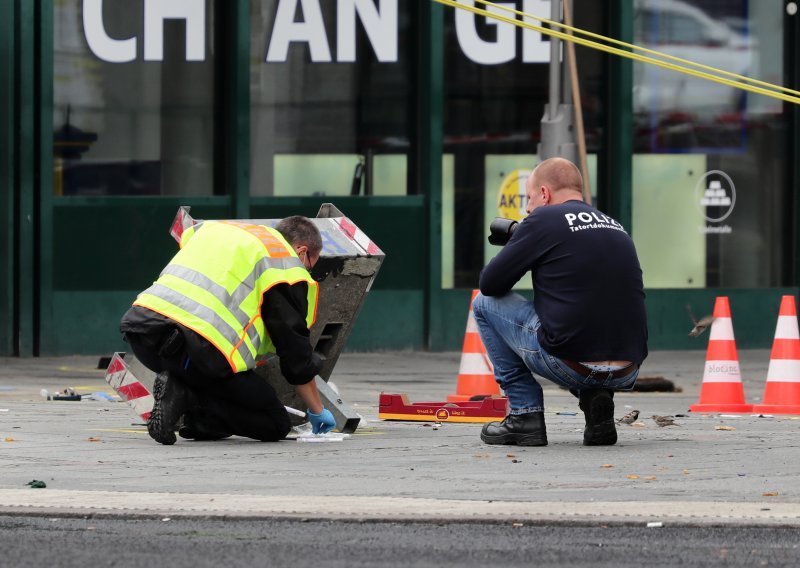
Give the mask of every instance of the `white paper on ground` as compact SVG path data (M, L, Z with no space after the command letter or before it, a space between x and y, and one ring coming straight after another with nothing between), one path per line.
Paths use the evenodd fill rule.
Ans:
M306 433L299 434L295 439L299 442L314 443L337 442L341 442L350 436L349 434L329 432L331 433L320 434Z

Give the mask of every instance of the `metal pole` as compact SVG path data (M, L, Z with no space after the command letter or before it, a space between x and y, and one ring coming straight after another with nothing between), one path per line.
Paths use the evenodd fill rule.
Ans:
M575 127L579 161L579 165L583 178L583 196L586 203L592 204L591 189L591 181L589 177L587 156L580 89L574 43L567 42L566 47L570 81L566 85L572 85L571 97L575 113ZM573 26L572 12L570 6L570 0L565 0L564 9L564 19L566 25ZM571 30L568 34L572 35Z
M561 86L560 69L560 58L561 40L552 36L550 40L551 48L549 74L549 119L554 120L556 119L561 101L560 84ZM561 0L551 0L551 20L556 21L560 21L561 9Z
M555 38L551 38L551 58L549 72L549 100L541 121L541 141L538 147L539 161L558 156L569 160L576 164L579 163L575 141L575 134L573 126L574 114L572 103L562 101L564 93L569 92L566 84L562 86L562 78L565 74L561 71L561 50L562 42ZM552 0L551 5L552 21L561 21L562 0Z

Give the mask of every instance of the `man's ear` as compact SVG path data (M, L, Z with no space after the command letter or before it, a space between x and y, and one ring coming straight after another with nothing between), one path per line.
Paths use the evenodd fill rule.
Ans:
M551 190L548 186L542 186L543 197L543 201L544 203L549 205L550 204L552 200L553 194Z
M293 247L295 250L298 255L298 256L304 253L308 255L308 247L305 245L301 245Z

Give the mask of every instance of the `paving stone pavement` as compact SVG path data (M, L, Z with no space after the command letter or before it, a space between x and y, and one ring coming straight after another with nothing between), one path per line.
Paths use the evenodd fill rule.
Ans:
M396 352L342 355L331 378L343 396L365 419L353 436L339 443L305 444L290 440L270 444L239 438L215 442L178 441L175 446L161 446L150 440L142 423L125 403L88 400L77 402L47 401L39 395L41 388L54 393L68 386L81 393L110 392L96 356L0 360L0 513L49 514L167 515L488 521L640 523L770 525L800 526L799 417L795 416L692 414L687 408L699 399L705 351L661 351L650 354L641 376L660 376L674 383L679 392L619 393L615 398L618 416L638 408L641 425L619 426L619 443L612 447L582 447L583 418L572 396L544 380L549 446L541 448L484 446L479 439L481 424L427 423L377 420L380 392L406 393L412 401L442 400L455 391L460 353ZM748 403L757 402L763 391L770 351L740 351L743 386ZM675 414L678 426L659 428L648 416ZM46 482L46 489L31 489L27 484L34 479Z

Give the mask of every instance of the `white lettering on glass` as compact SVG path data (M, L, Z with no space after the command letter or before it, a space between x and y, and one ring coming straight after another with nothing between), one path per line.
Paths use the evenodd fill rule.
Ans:
M505 63L516 58L516 27L509 23L490 20L486 23L497 27L497 41L486 41L478 35L476 27L476 15L466 10L456 9L455 17L457 38L460 46L465 55L475 63L489 65ZM524 63L545 63L550 61L550 48L549 43L540 32L523 28L522 57ZM550 14L551 0L523 0L523 12L545 18L549 18ZM489 6L488 11L513 19L517 18L516 14ZM522 19L527 23L541 25L539 21L527 17ZM462 5L475 6L474 0L459 0ZM497 4L514 10L515 4Z
M539 32L528 29L523 29L523 36L522 55L524 63L545 63L550 61L550 42ZM550 19L551 4L551 0L524 0L523 5L523 12L547 19ZM522 18L525 23L533 24L541 27L542 23L531 18Z
M298 0L280 0L278 4L272 35L266 57L266 62L286 62L289 48L291 42L304 42L308 44L312 62L328 62L332 60L321 10L318 0L300 0L304 21L294 22Z
M145 0L144 11L144 27L145 31L144 46L144 60L149 61L163 61L164 21L168 19L181 19L186 21L186 61L203 61L205 57L205 0Z
M357 20L361 21L378 62L396 62L398 58L398 0L337 0L337 61L351 63L356 61ZM265 61L269 63L287 61L289 48L295 42L308 44L311 61L322 63L333 61L322 12L320 0L279 0ZM186 61L203 61L205 57L206 14L204 0L144 0L144 60L149 61L164 61L164 20L180 19L186 22ZM475 14L464 10L455 9L456 38L466 57L478 64L493 65L509 62L517 57L517 28L509 23L488 19L486 23L496 28L496 38L492 41L481 38L477 30ZM118 39L108 36L103 18L103 0L83 0L83 27L88 46L99 59L112 63L124 63L137 60L137 37ZM522 32L522 62L527 63L545 63L549 61L549 42L538 32L524 28ZM551 0L522 0L523 11L545 18L549 17ZM517 15L489 6L488 11L513 18ZM459 0L464 5L475 6L474 0ZM294 21L299 7L302 20ZM526 22L537 24L538 20L525 18ZM506 3L499 5L514 8L516 4Z
M89 48L99 59L112 63L124 63L136 60L137 44L136 37L124 39L114 39L108 36L103 19L103 0L83 0L83 24L85 35Z
M144 0L144 60L149 61L163 61L164 19L183 19L186 23L186 45L185 49L187 61L203 61L205 57L205 31L206 25L205 0ZM85 36L90 50L101 60L113 63L124 63L136 60L137 52L137 38L115 39L108 36L103 18L103 0L83 0L83 24Z
M513 60L516 55L516 40L515 27L509 23L487 20L487 24L495 26L497 36L496 41L487 41L479 37L476 26L476 15L465 10L455 9L455 24L457 38L462 50L467 57L476 63L488 65L501 64ZM515 15L501 10L490 5L488 11L507 16L513 17ZM474 0L464 0L459 3L469 6L474 6ZM500 3L499 6L515 9L514 4Z
M398 0L379 0L379 7L376 6L374 0L338 0L337 11L337 62L356 62L356 16L360 17L366 32L377 58L381 62L396 62L398 58Z

